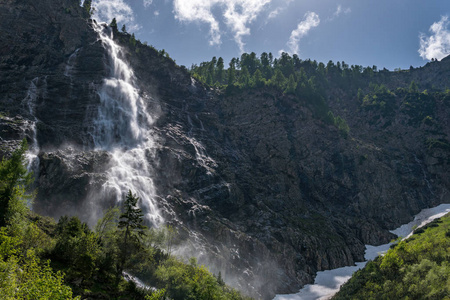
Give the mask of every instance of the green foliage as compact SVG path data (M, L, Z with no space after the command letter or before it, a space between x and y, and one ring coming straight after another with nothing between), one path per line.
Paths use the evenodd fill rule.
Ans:
M134 32L130 37L129 42L132 46L132 47L136 47L137 41L135 37Z
M124 210L119 219L118 228L121 232L120 244L119 248L121 249L118 271L121 274L130 255L139 250L141 246L141 239L144 234L145 236L145 227L143 224L143 214L141 209L137 208L137 203L140 199L131 193L130 189L123 204Z
M438 94L429 94L425 91L420 93L417 89L413 87L408 91L403 93L403 103L401 108L410 118L409 124L418 126L423 122L427 122L427 118L433 118L435 114L436 105ZM431 125L432 121L427 124Z
M328 84L328 80L332 80L341 86L348 86L351 78L354 83L358 83L360 78L370 78L374 77L377 70L376 66L363 68L362 66L352 65L351 68L344 62L338 62L335 64L330 60L325 68L324 63L319 63L309 60L301 60L295 53L292 57L287 53L283 52L279 58L274 59L272 53L263 52L259 58L253 51L252 53L243 53L240 58L232 58L230 62L227 70L223 69L223 59L216 60L214 56L210 62L203 62L199 65L193 65L190 71L192 76L196 78L200 81L209 85L213 84L221 88L232 85L240 85L244 88L260 88L266 85L270 85L277 88L286 93L292 93L296 86L304 84L311 77L315 76L320 83L320 90ZM247 72L250 79L250 84L247 84ZM289 78L293 75L293 81ZM225 85L224 78L227 78Z
M250 86L250 74L247 68L244 66L241 70L239 78L239 83L241 86L248 87Z
M121 214L119 219L118 228L124 230L126 235L129 237L134 236L137 240L144 234L144 230L145 226L143 224L143 214L141 209L137 208L137 203L139 200L138 196L132 194L130 189L123 204L124 210L122 214Z
M285 76L283 74L280 69L275 69L275 73L274 74L270 80L270 83L275 86L279 87L283 90L286 80Z
M35 223L28 223L28 224L23 231L23 234L21 246L22 251L25 252L28 250L34 249L35 253L40 256L40 255L44 255L52 251L55 245L55 241L47 234Z
M19 251L19 247L21 242L21 238L18 236L14 236L10 235L7 228L5 227L1 227L0 230L0 258L4 260L8 259L8 257L15 255L17 255Z
M337 128L338 128L341 134L345 137L347 137L349 133L350 129L350 128L347 123L346 120L339 116L335 117L333 113L330 111L329 110L324 120L327 124L333 125Z
M195 259L191 259L188 265L174 259L169 259L157 269L156 274L157 277L160 282L165 284L165 289L167 296L175 300L180 299L246 299L234 290L231 289L218 283L217 279L203 266L199 266Z
M412 93L417 93L419 90L417 84L413 81L412 81L409 88L409 92Z
M266 85L266 81L262 74L262 72L258 69L253 75L252 81L254 85L254 86L259 88L264 86Z
M285 93L290 94L295 94L296 86L297 84L294 78L294 76L292 73L289 77L285 91Z
M177 238L177 231L170 226L159 229L149 228L143 225L143 213L137 206L139 199L129 191L123 203L122 213L118 208L108 209L99 221L94 232L76 217L62 216L57 224L49 219L30 213L20 214L21 218L6 218L8 226L0 228L0 299L73 299L73 294L87 298L96 297L96 292L101 297L109 296L116 299L209 299L245 299L236 291L225 285L220 273L218 279L202 266L198 266L194 258L188 265L170 255ZM4 199L16 201L16 197L25 195L24 188L30 177L25 170L23 157L26 147L25 141L9 160L2 160L1 171L4 175L1 186ZM153 292L149 290L141 290L132 282L126 282L121 275L123 270L136 274L149 285L160 288ZM65 278L72 284L71 288L63 282Z
M111 207L104 212L103 217L99 219L95 228L95 231L101 241L106 241L112 236L113 236L117 228L119 222L120 214L120 209L117 207Z
M335 125L339 130L345 137L348 136L350 129L345 119L344 119L339 116L335 118Z
M361 107L367 111L372 111L376 113L375 117L383 116L384 117L392 117L395 113L396 105L395 94L393 93L382 84L380 85L374 84L370 84L371 92L363 96L362 90L358 90L358 99L362 99Z
M24 155L27 148L25 139L20 148L13 153L10 159L2 161L0 167L1 179L1 199L7 212L3 211L3 223L7 227L0 227L0 294L2 299L72 299L72 289L63 283L64 275L60 272L54 272L48 262L42 262L39 256L49 252L53 245L51 238L36 224L31 222L27 219L28 213L25 200L25 187L31 180L31 175L26 171Z
M95 9L92 6L92 0L84 0L83 4L84 12L84 13L86 17L91 17L94 13Z
M161 290L153 291L151 295L147 295L145 296L145 300L163 300L165 298L166 290L164 289L159 289Z
M32 180L32 174L28 172L25 166L25 153L28 148L25 138L18 149L13 152L10 159L6 159L4 158L0 164L0 226L15 224L19 224L20 222L28 211L27 204L27 199L31 199L32 195L27 193L27 188Z
M387 252L383 257L379 257L374 261L369 262L364 269L358 271L341 289L334 299L450 299L450 258L448 250L450 246L450 237L447 233L450 227L450 215L446 215L439 221L434 221L425 227L415 230L415 234L410 239L401 241L397 246Z
M48 262L42 264L32 250L28 250L25 257L18 257L14 255L10 255L7 259L0 259L0 292L3 299L62 299L60 300L73 299L72 292L69 286L64 285L64 275L60 272L53 272ZM80 299L79 297L74 299Z
M56 229L58 233L56 244L53 253L54 257L60 261L65 262L70 267L69 270L71 276L81 276L87 279L91 277L96 269L100 253L100 249L97 236L92 232L90 230L86 224L81 222L77 217L61 217Z

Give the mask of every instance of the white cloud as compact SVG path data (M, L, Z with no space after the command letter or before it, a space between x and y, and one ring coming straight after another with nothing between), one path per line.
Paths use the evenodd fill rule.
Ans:
M113 18L116 18L117 23L125 23L129 29L135 29L140 27L134 23L134 13L130 6L122 0L94 0L91 6L95 7L95 13L94 18L98 20L98 21L110 23Z
M298 54L299 50L299 45L300 39L307 35L309 31L313 28L318 26L320 23L320 19L318 15L314 12L307 12L304 17L304 20L299 23L296 29L292 31L290 38L287 44L291 52L291 54Z
M224 15L227 24L230 29L234 32L234 36L235 40L238 45L241 52L244 52L244 47L243 36L250 34L250 30L247 25L254 21L258 15L263 9L266 4L270 3L271 0L236 0L230 1L224 1L227 5Z
M342 15L346 15L352 12L350 7L344 8L339 4L336 9L332 16L329 17L325 20L329 22L334 20L340 16Z
M198 22L210 24L210 45L219 45L221 42L221 34L219 22L212 12L213 8L220 7L224 21L227 26L232 32L235 40L242 52L244 52L244 46L243 37L250 34L250 28L247 26L254 21L257 17L272 0L174 0L174 8L175 18L183 22Z
M268 16L269 19L272 19L278 16L279 14L283 9L282 7L277 7L275 10L271 11L269 15Z
M284 6L280 6L270 12L268 16L268 19L272 19L277 17L282 11L286 10L291 2L293 2L293 0L287 0L284 2Z
M146 6L146 8L150 6L153 2L153 0L143 0L143 4L145 8Z
M174 0L174 8L175 18L181 21L190 22L196 21L199 22L208 23L210 26L210 37L211 35L210 45L217 45L221 43L221 38L218 21L216 20L211 11L212 6L220 2L217 0L210 0L206 1L198 0Z
M342 6L340 5L338 5L336 10L333 15L334 17L338 17L342 14L349 14L351 12L351 8L347 7L348 8L342 8Z
M157 9L155 12L154 10L154 15L157 16L161 15L160 14L160 13Z
M420 55L423 59L431 60L432 58L436 58L440 60L450 54L450 31L449 24L450 24L448 16L442 16L440 21L436 22L431 25L429 31L432 33L429 37L424 34L420 34L420 48L418 51Z

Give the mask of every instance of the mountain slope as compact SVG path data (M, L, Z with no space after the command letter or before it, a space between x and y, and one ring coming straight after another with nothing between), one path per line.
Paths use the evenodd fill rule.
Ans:
M145 165L154 188L153 199L164 221L178 227L182 241L178 246L178 254L197 257L215 273L220 270L226 281L256 297L269 298L276 293L295 292L304 284L312 281L316 271L350 264L363 259L364 245L384 243L393 238L387 229L406 222L422 208L449 201L449 166L450 102L445 87L449 86L450 58L431 63L421 68L402 72L381 71L370 77L350 77L344 85L341 77L327 75L318 87L328 109L345 120L349 127L347 136L318 114L314 99L302 91L292 94L273 86L237 89L230 92L212 89L192 78L186 69L178 66L162 52L134 40L130 34L103 27L104 32L113 33L114 43L121 46L120 60L128 64L133 72L133 86L145 103L145 110L154 119L148 129L154 142L145 154ZM35 147L40 162L36 169L38 193L33 210L51 216L76 215L93 225L103 209L117 202L115 195L105 189L110 179L111 167L117 159L111 150L97 148L93 133L97 127L105 78L111 79L112 59L92 20L88 21L78 1L10 1L0 4L1 27L0 42L9 46L0 52L0 109L1 151L8 154L25 135ZM319 74L318 66L305 62L307 80ZM371 83L388 86L389 93L377 90ZM413 79L420 88L416 91L409 91ZM387 111L381 104L382 100L390 105ZM114 138L122 142L124 137L117 134ZM362 96L359 100L357 93L360 87ZM372 101L363 103L366 96ZM125 175L121 181L128 183Z
M384 299L388 298L401 299L448 299L450 295L450 271L448 249L450 245L450 215L446 215L440 219L436 220L422 228L417 229L412 237L398 243L383 256L368 263L365 268L356 272L354 276L345 284L341 288L340 292L332 299Z

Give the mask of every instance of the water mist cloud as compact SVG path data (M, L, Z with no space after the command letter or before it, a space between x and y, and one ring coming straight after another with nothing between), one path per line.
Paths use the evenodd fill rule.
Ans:
M243 37L250 34L250 29L248 25L253 22L264 9L272 0L174 0L174 10L175 18L183 22L197 22L209 24L210 29L209 33L210 37L209 45L221 45L221 32L218 20L212 12L213 8L220 8L224 22L234 35L234 40L238 45L241 52L244 52L244 46Z
M433 23L428 30L432 33L429 37L422 33L419 37L420 39L420 47L418 51L422 58L430 60L434 58L440 60L450 54L450 31L449 24L450 24L448 16L442 16L440 21Z
M291 52L291 54L298 54L299 50L299 43L301 39L302 38L307 35L309 31L313 28L318 26L320 23L320 19L318 15L314 12L307 12L304 17L304 20L299 23L296 29L292 31L291 35L287 44Z

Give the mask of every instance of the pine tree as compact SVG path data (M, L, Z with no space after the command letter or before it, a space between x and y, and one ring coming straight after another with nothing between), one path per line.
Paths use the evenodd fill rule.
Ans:
M253 76L253 80L252 78L253 84L257 87L261 87L265 85L265 81L262 75L262 73L259 69L257 70L256 70Z
M282 88L284 87L284 83L286 80L285 76L283 74L280 69L276 69L274 74L271 80L272 84L280 88Z
M118 268L118 273L121 274L124 269L127 260L134 250L140 249L142 238L145 234L144 230L147 227L143 225L143 215L142 210L136 207L139 200L137 196L132 194L130 189L123 204L123 212L120 217L118 228L122 231L123 237L121 243L121 250L119 263Z
M113 18L110 24L111 25L109 26L113 28L113 30L117 30L117 23L116 18Z
M286 93L290 94L294 94L296 89L296 82L292 73L289 77L287 85L285 92Z
M229 65L228 74L228 85L230 86L234 84L235 80L235 65L233 60L232 60Z
M222 84L224 79L224 62L222 57L219 57L218 61L217 62L217 66L216 79L219 84Z
M239 77L239 83L246 87L249 86L250 79L250 75L248 70L246 66L242 67L240 76Z

